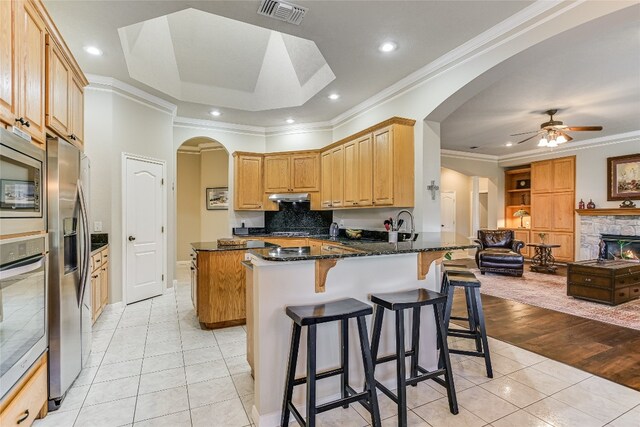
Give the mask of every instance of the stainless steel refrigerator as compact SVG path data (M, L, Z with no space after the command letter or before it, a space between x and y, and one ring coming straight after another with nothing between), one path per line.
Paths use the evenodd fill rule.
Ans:
M61 139L48 139L47 144L47 174L48 206L47 215L50 250L49 287L49 409L54 410L59 407L66 393L80 373L83 363L90 351L91 337L91 299L89 281L90 257L90 239L85 186L82 181L82 169L88 169L88 160L82 160L82 153L74 146Z

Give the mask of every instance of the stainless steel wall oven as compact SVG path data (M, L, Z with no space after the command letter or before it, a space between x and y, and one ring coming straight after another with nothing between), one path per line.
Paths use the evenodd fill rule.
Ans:
M0 247L0 398L5 395L30 367L46 350L48 342L47 314L47 280L48 248L46 235L33 235L31 236L0 240Z

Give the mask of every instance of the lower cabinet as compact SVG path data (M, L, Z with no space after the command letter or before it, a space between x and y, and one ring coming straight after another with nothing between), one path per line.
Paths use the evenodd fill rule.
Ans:
M246 251L242 250L231 250L229 251L198 251L195 274L192 278L193 294L192 298L196 309L197 317L202 327L212 329L244 324L246 319L246 312L245 269L242 265Z
M533 243L541 243L540 233L545 233L545 243L550 244L555 244L560 245L560 247L552 249L552 254L556 261L565 262L570 262L574 261L573 257L574 253L574 237L573 233L553 232L534 230L531 233L531 239Z
M47 370L47 353L45 353L32 367L24 376L16 386L6 395L4 400L0 402L0 426L4 427L25 426L30 426L35 419L44 417L47 413L48 381Z
M104 308L108 304L109 284L109 251L107 245L103 249L93 254L91 261L91 272L90 276L91 284L92 299L93 323L97 320Z

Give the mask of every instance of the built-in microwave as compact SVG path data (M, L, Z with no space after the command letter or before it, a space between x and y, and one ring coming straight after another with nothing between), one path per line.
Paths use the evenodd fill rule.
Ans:
M47 283L48 243L46 234L0 240L0 400L11 389L47 349L48 342Z
M46 220L45 216L46 206L45 199L44 184L46 152L7 130L0 127L0 234L4 235L42 231L46 231Z

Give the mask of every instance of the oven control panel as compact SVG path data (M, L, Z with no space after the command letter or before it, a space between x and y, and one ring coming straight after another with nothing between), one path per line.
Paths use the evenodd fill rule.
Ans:
M23 238L13 241L3 242L0 245L0 266L13 263L20 260L30 258L34 256L45 254L45 237L43 236L35 237Z

